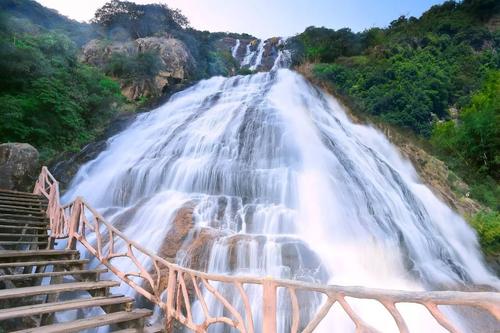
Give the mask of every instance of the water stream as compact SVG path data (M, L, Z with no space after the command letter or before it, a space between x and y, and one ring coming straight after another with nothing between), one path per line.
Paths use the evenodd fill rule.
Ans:
M194 206L194 228L212 228L221 235L213 242L206 267L209 272L269 276L322 283L411 290L454 288L472 284L498 285L498 280L484 267L475 235L465 221L442 202L419 180L413 167L381 133L372 127L353 123L336 100L308 83L303 77L287 68L264 73L227 78L213 77L175 95L165 104L151 112L140 115L128 129L108 140L108 148L95 159L81 167L65 197L83 196L129 237L153 251L159 251L177 210L187 205ZM353 307L372 325L384 332L395 331L396 327L381 307L369 302L353 302ZM408 306L401 308L414 332L440 332L439 328L422 307ZM323 332L353 332L353 326L336 307L317 330ZM279 328L283 332L290 324L288 299L282 295L279 301ZM308 318L322 300L311 295L302 300L303 318ZM248 288L257 324L261 310L260 290ZM191 258L180 252L176 258L179 264L188 264ZM212 299L213 313L223 311ZM212 331L223 331L222 326L213 326ZM451 314L459 322L458 314Z

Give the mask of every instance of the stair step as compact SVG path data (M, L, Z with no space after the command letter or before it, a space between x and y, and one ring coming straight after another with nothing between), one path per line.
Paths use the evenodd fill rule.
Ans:
M23 217L45 218L46 216L46 212L41 210L31 211L24 210L20 209L10 208L1 208L0 206L0 216L15 216L16 218Z
M10 190L0 189L0 194L2 194L10 196L29 197L30 198L41 198L41 195L31 193L27 192L23 192Z
M45 257L72 256L80 254L77 250L53 250L49 249L47 250L32 250L22 251L4 250L0 250L0 259L15 259L29 257L33 257L40 258L40 260L45 260L39 257L47 256Z
M14 219L10 218L11 219L2 218L0 215L0 223L1 225L10 224L26 224L30 226L44 226L49 224L49 220L45 219L39 219L38 221L34 220L29 220L23 219L24 217L18 219Z
M123 311L82 319L69 322L50 325L18 331L15 333L27 333L31 332L44 333L64 333L77 332L88 329L120 323L123 323L140 319L150 316L153 312L151 310L141 309L137 309L129 312Z
M1 241L0 239L0 245L6 246L7 245L21 245L25 244L40 245L47 245L48 243L48 241L9 241Z
M47 226L36 226L28 225L30 226L18 225L12 225L6 224L8 225L0 224L0 229L24 229L28 231L36 230L37 231L45 231L49 229L49 227Z
M95 275L107 272L107 269L97 269L93 270L74 270L64 271L46 272L38 273L22 274L4 275L0 276L0 281L13 280L18 280L29 279L49 277L63 276L86 275Z
M17 237L22 238L20 237L35 238L48 238L48 234L42 234L30 233L26 234L10 233L0 233L0 237Z
M11 201L19 203L23 203L30 204L28 203L39 204L43 204L47 205L48 201L45 197L29 198L7 196L0 193L0 201L5 200L7 201Z
M37 215L17 214L13 214L0 212L0 220L9 221L17 221L21 220L23 222L29 221L38 222L42 222L46 220L47 220L46 214L44 213Z
M15 288L0 290L0 300L5 300L15 298L19 298L58 293L74 291L85 291L107 288L118 286L120 282L110 281L84 282L77 282L57 284L38 286L18 288Z
M39 207L28 207L15 205L7 204L0 202L0 210L3 211L9 210L26 212L43 213L45 213L44 210Z
M109 305L115 305L120 304L131 303L135 300L133 298L117 295L96 297L84 299L78 299L58 302L38 304L5 309L0 310L0 321L3 320L24 317L69 310L85 308L98 307Z
M38 261L20 262L0 263L0 268L28 267L37 266L47 266L51 265L53 266L57 265L59 266L66 265L64 266L81 265L88 264L89 260L87 259L70 259L68 260L52 260Z
M44 209L48 206L46 202L31 202L21 201L13 199L8 199L0 197L0 205L4 205L11 206L26 208L39 208Z

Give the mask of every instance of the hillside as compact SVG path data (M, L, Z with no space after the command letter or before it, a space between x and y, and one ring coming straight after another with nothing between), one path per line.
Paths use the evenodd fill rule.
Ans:
M358 33L345 29L335 30L324 28L310 27L289 41L289 46L293 51L295 64L312 80L337 94L359 116L379 124L381 128L389 126L402 137L411 138L426 150L444 160L451 171L449 181L452 185L457 175L465 179L469 186L465 192L462 187L451 186L458 195L477 200L487 207L485 211L469 217L479 233L485 251L498 259L500 251L500 185L500 140L500 57L499 53L500 39L500 2L487 0L466 0L462 2L449 1L432 7L419 18L403 16L391 22L387 28L374 28Z
M31 0L5 0L0 3L0 102L3 107L0 117L0 142L27 142L39 149L44 162L67 158L69 152L79 152L83 146L99 138L105 140L110 131L105 130L114 119L132 116L139 110L147 110L165 100L173 93L202 79L218 75L229 76L269 70L283 48L291 52L294 65L313 81L339 96L357 116L377 124L381 128L418 143L423 149L407 149L407 154L426 180L439 173L441 183L448 182L441 196L451 201L464 200L477 214L468 218L478 231L485 252L498 261L500 250L500 173L500 109L499 2L490 0L449 1L431 8L419 18L402 16L383 28L373 28L356 34L348 28L337 30L312 26L285 42L277 37L263 42L247 34L217 33L192 29L187 18L179 11L160 4L145 5L113 0L101 7L90 24L76 22ZM258 59L267 66L243 66L248 55ZM430 186L442 186L429 180ZM472 200L479 201L482 205L471 204ZM403 151L406 144L398 141Z

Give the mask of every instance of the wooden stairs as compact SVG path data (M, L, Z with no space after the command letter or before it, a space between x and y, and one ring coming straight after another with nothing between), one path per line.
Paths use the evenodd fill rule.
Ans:
M151 310L133 308L134 299L120 295L113 295L109 289L118 286L119 282L101 279L101 274L108 271L104 269L86 269L88 260L80 259L80 253L76 250L54 250L48 236L48 222L45 211L47 202L45 198L29 193L0 190L0 333L7 332L75 332L86 331L109 325L109 332L157 332L162 331L151 327L145 327L145 319L152 314ZM70 310L70 316L61 313ZM78 319L74 319L76 313Z

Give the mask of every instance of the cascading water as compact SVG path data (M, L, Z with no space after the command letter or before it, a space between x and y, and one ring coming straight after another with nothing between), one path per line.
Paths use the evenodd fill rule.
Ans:
M108 149L80 169L65 197L83 196L130 238L154 251L159 251L177 210L188 205L193 207L194 227L187 242L191 242L201 228L213 230L216 235L206 267L209 272L267 276L343 285L359 285L392 289L423 290L474 284L498 285L498 280L484 268L474 234L464 221L437 198L419 181L411 164L403 159L383 135L371 127L352 123L335 99L307 83L299 74L285 68L270 72L229 78L213 77L173 96L170 101L152 112L141 115L128 129L108 140ZM397 329L388 315L372 302L352 302L353 307L366 321L384 332ZM440 332L439 328L426 312L416 306L402 306L402 312L414 332ZM352 332L354 327L336 307L317 331ZM260 322L260 290L249 288L249 293L256 324ZM279 327L282 332L291 324L285 314L290 307L282 296L279 301ZM301 304L304 319L319 306L320 298L308 297ZM187 253L179 250L177 262L186 265L193 262ZM209 300L212 314L222 313L221 306ZM212 331L224 331L221 325L215 325Z

